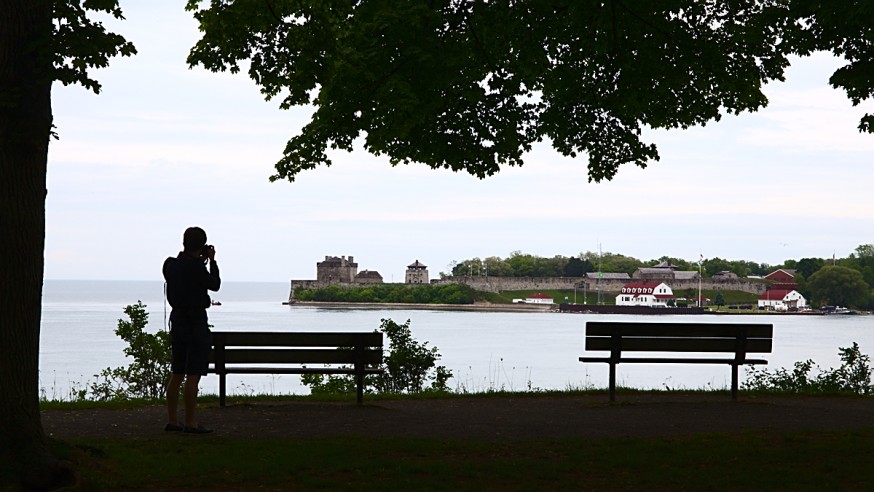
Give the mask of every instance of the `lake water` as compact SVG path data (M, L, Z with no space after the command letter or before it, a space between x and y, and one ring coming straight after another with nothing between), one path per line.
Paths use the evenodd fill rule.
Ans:
M281 305L288 295L288 283L256 283L226 282L213 298L223 303L208 310L213 330L292 331L374 331L385 317L401 323L409 318L414 339L438 347L444 364L453 374L450 387L474 391L493 389L523 390L530 388L560 389L590 385L607 387L607 364L583 364L577 361L583 353L585 321L594 319L641 320L641 316L571 314L567 313L504 313L428 310L319 308ZM67 399L71 389L86 387L103 368L127 365L123 350L127 345L113 333L126 305L142 300L149 312L149 332L162 328L170 309L164 307L163 282L65 281L47 280L44 287L40 356L40 386L48 398ZM791 368L796 361L812 359L823 368L840 366L838 349L858 342L863 353L874 354L874 316L760 316L726 315L718 317L694 317L695 321L773 323L775 336L773 353L765 355L771 370L782 367ZM724 388L730 385L730 368L720 365L643 365L619 365L617 383L636 388ZM229 375L228 388L231 393L306 394L307 390L294 375L260 376ZM209 374L201 383L203 392L218 393L218 377ZM689 316L657 316L658 321L690 320Z

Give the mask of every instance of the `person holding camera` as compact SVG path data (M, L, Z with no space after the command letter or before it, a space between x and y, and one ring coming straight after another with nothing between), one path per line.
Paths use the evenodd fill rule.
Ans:
M218 291L221 284L219 269L215 260L215 247L208 245L205 231L198 227L191 227L185 230L183 237L183 251L176 256L167 258L162 269L166 284L166 296L170 305L171 371L166 393L168 414L168 422L164 430L200 434L213 432L198 422L196 415L197 396L200 377L207 374L209 356L211 348L211 337L206 310L212 303L207 291ZM177 412L180 389L183 383L184 424L180 425Z

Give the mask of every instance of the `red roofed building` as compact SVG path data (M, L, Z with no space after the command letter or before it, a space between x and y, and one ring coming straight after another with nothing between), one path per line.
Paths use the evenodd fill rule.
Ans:
M639 282L627 283L622 289L615 302L617 306L638 306L661 307L667 307L669 302L675 299L671 288L662 282Z
M779 269L768 274L764 278L771 281L785 283L791 282L795 282L794 275L795 277L795 270L789 270Z
M546 294L540 293L537 293L530 295L525 299L525 303L540 304L554 304L554 301L552 297Z
M797 290L769 289L758 297L758 307L762 309L780 311L786 311L792 308L801 308L806 307L806 300Z

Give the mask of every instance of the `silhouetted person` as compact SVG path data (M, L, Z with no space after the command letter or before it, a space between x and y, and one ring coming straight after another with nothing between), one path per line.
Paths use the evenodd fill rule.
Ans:
M221 283L214 247L206 244L207 239L205 231L198 227L190 227L183 234L183 251L176 257L167 258L163 265L167 299L172 308L170 316L170 331L172 355L171 366L171 376L167 386L168 421L165 431L182 431L190 433L208 433L213 431L202 426L197 420L196 410L198 387L201 376L207 374L209 353L211 349L211 339L206 310L212 304L207 290L218 291ZM179 389L185 381L183 392L185 414L183 426L178 423L178 407Z

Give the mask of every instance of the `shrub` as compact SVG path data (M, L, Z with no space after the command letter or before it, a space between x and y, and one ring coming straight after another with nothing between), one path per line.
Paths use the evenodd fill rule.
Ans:
M404 393L419 393L427 391L440 392L449 392L447 382L451 377L451 372L443 366L438 366L437 362L441 357L437 347L428 347L428 342L420 343L413 339L409 319L403 324L398 324L390 319L381 319L380 331L388 338L387 350L384 350L382 363L383 373L379 375L369 375L365 377L365 385L377 393L399 394ZM354 375L336 375L306 374L301 376L302 383L310 387L312 394L353 394L356 389Z
M123 309L129 320L119 319L115 334L129 344L124 350L125 355L134 359L128 367L107 368L94 377L98 380L89 387L92 398L99 400L121 400L133 398L159 399L165 397L166 383L170 367L170 337L168 331L160 330L153 334L145 332L145 328L148 323L148 314L144 305L139 301L134 305L128 305ZM79 392L80 399L84 399L86 392Z
M469 286L462 284L436 285L425 284L421 285L395 284L372 284L366 287L340 287L336 285L314 289L295 288L294 297L300 301L343 302L409 303L434 304L474 304L476 292Z
M785 392L792 393L817 392L822 393L849 393L861 395L874 395L874 386L871 381L872 373L869 356L861 353L858 343L854 342L851 348L838 348L842 364L838 369L821 370L811 359L794 363L794 369L790 372L784 368L778 369L773 373L766 370L758 370L751 367L747 369L747 379L742 386L749 390ZM817 374L811 376L811 371L815 366L818 370Z

